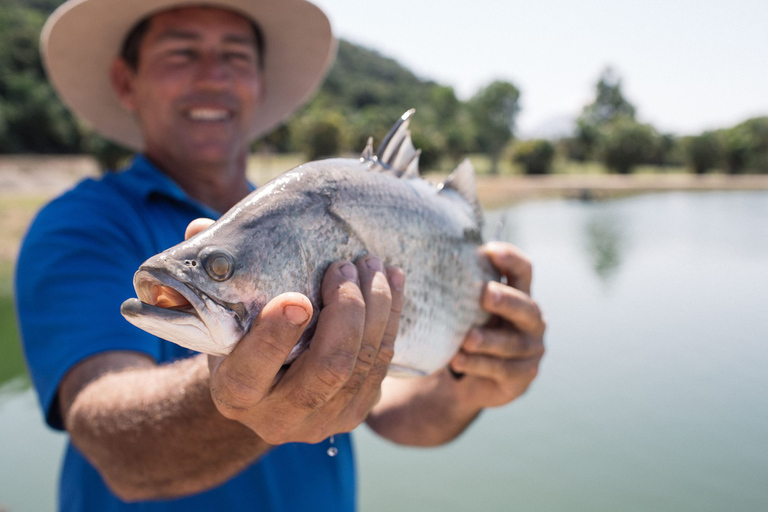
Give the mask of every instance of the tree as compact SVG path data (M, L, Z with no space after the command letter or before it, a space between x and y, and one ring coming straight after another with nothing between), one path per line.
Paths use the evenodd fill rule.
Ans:
M326 110L315 110L302 118L297 129L298 137L301 142L299 146L309 161L320 158L338 155L343 145L343 128L344 118L337 112Z
M723 159L723 150L721 141L714 132L705 132L702 134L688 139L685 146L688 163L695 173L699 174L703 174L708 170L720 165Z
M608 168L623 174L629 174L635 166L647 162L653 154L658 135L655 129L649 125L639 123L630 118L617 118L609 125L605 127L602 151L603 161Z
M747 171L768 173L768 117L759 117L750 119L721 133L724 149L726 165L730 173L737 173Z
M541 139L518 142L514 147L513 152L513 161L523 166L527 175L540 175L548 173L551 169L555 154L555 150L554 146L550 141Z
M492 173L498 173L498 163L503 149L513 138L516 117L520 109L519 104L520 92L513 84L502 81L495 81L480 91L469 100L468 106L471 118L477 134L477 143L480 150L488 153L492 160Z
M619 118L635 119L635 108L624 96L621 87L621 79L616 72L611 67L607 67L602 73L596 87L596 92L594 101L584 107L580 119L589 125L603 126L612 122Z
M595 88L595 96L593 101L585 106L576 122L576 129L573 138L565 141L564 145L569 158L580 161L592 160L598 156L598 150L604 143L607 127L619 119L635 120L635 108L624 96L621 85L621 80L617 73L609 66L601 74Z

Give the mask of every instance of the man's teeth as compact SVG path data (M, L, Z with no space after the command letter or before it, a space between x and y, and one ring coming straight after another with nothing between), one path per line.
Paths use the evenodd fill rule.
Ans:
M195 109L188 112L188 116L191 120L200 121L218 121L228 119L230 116L228 110L212 109Z

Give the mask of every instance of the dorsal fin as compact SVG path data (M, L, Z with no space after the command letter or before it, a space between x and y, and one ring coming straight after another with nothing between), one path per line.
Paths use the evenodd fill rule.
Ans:
M366 146L363 151L360 157L360 161L367 161L372 160L374 156L373 149L373 138L369 136Z
M418 177L418 161L421 151L414 148L408 128L410 120L416 109L411 109L400 117L379 146L374 159L376 164L370 169L388 171L393 173L398 177Z
M475 173L474 167L468 158L465 158L444 182L438 186L441 193L446 190L452 190L456 192L471 205L478 227L482 228L483 220L483 213L477 197Z

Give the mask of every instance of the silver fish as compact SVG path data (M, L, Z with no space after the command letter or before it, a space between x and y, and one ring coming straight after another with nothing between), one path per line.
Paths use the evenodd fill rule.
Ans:
M428 375L445 366L453 358L471 326L487 321L488 314L481 309L480 299L484 283L499 277L480 250L482 213L476 198L474 169L466 159L445 182L436 187L418 176L419 152L413 147L408 126L413 109L401 117L374 154L371 139L359 159L329 159L307 163L285 173L254 191L208 228L188 240L147 260L134 275L134 286L139 299L127 299L120 310L127 321L155 335L196 351L226 356L245 333L265 304L280 293L294 291L308 296L314 308L313 320L285 363L294 360L309 343L321 306L321 280L330 264L340 259L353 260L369 252L378 256L387 264L402 267L406 276L404 302L393 360L387 374L401 376Z

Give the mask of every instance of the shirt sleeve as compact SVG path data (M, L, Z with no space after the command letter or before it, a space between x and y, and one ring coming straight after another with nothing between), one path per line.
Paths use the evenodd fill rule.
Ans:
M91 355L110 350L127 350L141 352L159 360L160 343L158 338L142 331L125 321L120 314L120 305L125 299L135 296L132 281L133 274L146 256L147 250L142 243L126 201L108 194L80 193L76 189L47 206L40 212L30 228L21 249L16 270L16 298L20 332L30 374L48 424L55 429L63 428L57 397L58 388L63 377L76 363Z

